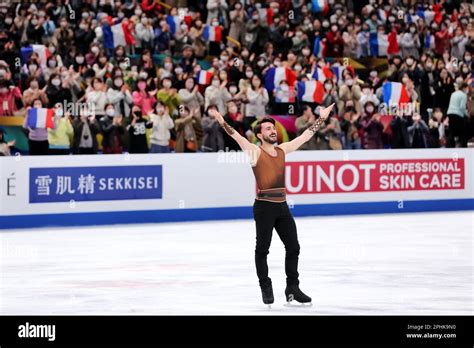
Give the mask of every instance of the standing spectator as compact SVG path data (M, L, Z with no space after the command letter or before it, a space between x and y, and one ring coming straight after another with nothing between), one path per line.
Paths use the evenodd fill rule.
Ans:
M7 80L0 80L0 116L13 116L17 113L18 109L17 103L21 101L21 92L19 88L15 86L9 84Z
M393 118L390 123L392 133L391 142L391 148L397 149L400 148L410 148L410 143L408 131L408 124L407 120L403 116L403 112L398 112Z
M29 88L26 89L23 93L23 97L22 97L24 105L27 106L31 106L34 100L39 99L41 99L44 105L48 105L48 99L46 93L47 86L46 86L42 89L39 88L39 83L37 79L35 78L31 78L29 82Z
M451 95L454 93L454 82L450 74L446 68L442 68L439 72L439 77L435 83L435 91L434 106L439 107L444 115L448 109Z
M72 95L69 88L66 88L66 83L61 81L61 75L57 73L53 73L51 76L46 89L46 93L49 107L54 107L57 103L66 104L72 102Z
M192 77L188 77L185 81L185 88L180 89L178 93L183 106L184 105L187 106L192 110L194 109L198 111L196 111L196 116L200 118L201 116L201 108L204 104L204 98L200 92L199 93L199 88Z
M428 124L429 130L429 148L436 148L445 147L446 145L445 121L442 113L440 109L436 108L433 112L430 119Z
M226 87L227 81L221 82L218 75L214 75L211 81L211 85L206 88L205 95L205 109L207 109L209 105L217 105L218 111L222 114L226 114L226 103L232 98Z
M222 128L213 115L211 115L207 112L205 116L202 119L203 137L202 152L216 152L224 150L224 139L223 132ZM216 108L216 105L210 105L207 110L211 109Z
M145 78L139 78L137 81L137 90L132 93L133 100L133 104L139 107L144 115L149 115L153 110L153 106L156 101L155 94L156 96L156 91L149 91L147 85Z
M313 112L311 107L308 105L304 105L302 108L302 115L296 119L295 124L297 132L297 136L301 135L301 134L315 122L316 118ZM317 137L313 136L310 140L303 144L300 148L300 150L313 150L317 149Z
M146 129L149 129L153 127L153 122L150 121L144 118L142 113L138 106L134 106L132 109L131 123L127 126L127 130L129 133L129 142L130 140L129 149L129 153L149 153L146 134Z
M152 123L152 129L150 139L151 146L150 151L152 153L170 153L170 147L171 131L174 127L174 123L169 114L169 110L163 102L157 100L155 107L156 113L150 114L150 119ZM134 107L133 112L138 115L140 114L140 110L136 107Z
M267 90L262 86L262 82L259 76L253 75L250 88L247 89L247 95L246 95L248 102L246 106L246 116L249 123L250 124L258 117L266 115L266 107L269 102L269 96Z
M194 111L191 111L188 107L184 106L179 110L179 118L177 118L175 122L176 136L176 146L175 150L177 153L182 152L197 152L200 146L201 141L200 136L202 136L202 127L199 120L194 117Z
M23 128L28 129L28 133L29 155L48 155L49 153L48 132L46 128L31 128L28 124L29 114L28 111L25 118L24 117ZM43 104L40 98L33 101L32 108L43 108ZM29 106L27 111L31 108Z
M413 124L408 127L408 131L410 142L411 148L428 148L428 140L429 130L426 124L421 118L420 114L413 114Z
M70 140L73 136L74 132L72 125L70 121L70 114L64 111L61 103L55 104L54 129L48 129L49 155L70 155L71 142Z
M108 102L114 105L115 111L117 115L122 115L127 119L130 115L130 110L133 103L133 98L128 86L126 83L125 84L122 76L116 76L113 81L112 85L108 89L106 94Z
M172 87L172 81L170 77L166 77L161 80L162 87L157 94L157 99L164 103L168 108L170 114L173 114L176 109L181 105L181 101L177 92L177 89Z
M456 138L457 137L461 147L467 147L466 130L467 119L469 115L467 105L467 98L469 91L469 87L466 83L462 83L457 91L452 94L450 98L449 106L447 111L447 115L449 119L450 130L450 134L447 143L447 147L455 147Z
M105 107L108 103L107 95L106 90L107 92L107 86L103 83L102 79L96 77L96 78L92 79L92 87L87 91L85 96L86 98L86 102L91 104L94 109L94 112L96 116L100 117L105 115ZM99 121L100 123L100 118Z
M101 132L103 136L102 145L104 155L105 154L121 154L123 150L123 143L122 136L124 133L124 128L122 125L122 121L123 119L121 115L115 113L115 108L113 104L107 104L105 110L105 115L99 119L99 123L101 128Z
M368 120L364 127L364 131L365 133L364 137L366 141L365 148L368 149L383 149L383 139L382 139L384 127L380 121L380 113L375 113L371 115L367 113L367 118Z
M80 109L80 116L75 118L73 121L74 136L73 147L73 154L97 154L98 148L97 134L101 133L100 132L100 127L96 118L94 114L84 109Z

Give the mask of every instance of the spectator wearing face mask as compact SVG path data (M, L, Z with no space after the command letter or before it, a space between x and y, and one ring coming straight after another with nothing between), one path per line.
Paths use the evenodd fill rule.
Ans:
M194 112L196 111L191 110L184 105L179 111L179 117L175 120L176 140L176 145L175 150L177 153L186 152L197 152L201 148L202 144L202 140L203 132L202 127L201 120L194 117Z
M133 104L139 107L144 115L148 115L153 109L153 106L156 101L156 91L149 91L147 85L146 80L140 77L137 81L137 90L133 91L132 96L133 100Z
M410 148L410 143L408 131L408 120L404 117L402 112L397 112L393 117L390 123L391 132L392 134L390 140L391 144L391 148L397 149L400 148Z
M224 0L208 0L206 5L207 7L208 12L207 17L207 25L212 24L213 18L223 18L223 25L228 28L228 22L227 18L228 6L227 2Z
M230 18L230 22L229 36L237 41L242 42L244 41L245 29L245 24L248 17L242 5L239 1L234 4L234 8L229 14ZM231 42L229 45L234 46L235 44Z
M204 98L199 91L199 86L197 85L192 77L188 77L185 82L185 88L180 89L178 93L182 104L188 107L192 110L193 109L197 110L196 115L199 119L201 116L201 108L204 104Z
M324 107L328 107L330 105L334 103L337 105L339 101L339 97L338 94L337 89L332 79L326 79L324 83L324 89L325 91L322 104Z
M41 99L41 100L44 105L48 105L48 98L46 94L46 90L47 86L41 89L39 88L39 84L37 79L35 78L29 78L31 79L27 82L29 86L23 93L22 99L25 106L31 106L34 100L37 99Z
M446 147L446 141L447 139L446 134L446 130L447 118L443 117L441 110L442 109L436 108L433 112L430 118L428 123L429 131L428 143L430 148L435 148Z
M0 82L0 116L13 116L17 114L19 110L18 105L21 100L21 92L19 88L15 86L9 84L7 80L3 79Z
M28 38L29 43L33 44L37 44L42 43L42 38L44 35L44 27L43 29L44 18L38 18L38 16L37 15L33 15L29 21L26 28L26 34Z
M451 95L449 105L447 112L447 116L449 117L450 132L449 137L447 141L447 147L456 147L456 137L461 147L467 147L467 133L466 135L467 127L467 119L469 115L467 104L469 92L469 87L466 83L462 83L457 90Z
M150 153L170 153L170 146L171 132L175 126L173 121L165 104L159 101L157 101L154 107L155 112L150 114L150 120L152 124L152 128L150 136ZM139 109L136 109L136 112L139 112Z
M149 153L146 134L146 129L151 129L153 126L153 122L143 117L141 110L136 105L132 109L131 120L129 125L127 125L126 130L128 131L129 145L128 149L129 153Z
M28 110L32 107L28 107L26 115L24 119L23 128L28 129L28 135L29 155L48 155L49 153L48 132L46 128L33 128L29 127L28 123L29 115ZM36 99L33 103L33 108L42 108L44 107L40 99Z
M57 60L56 56L52 55L47 59L46 67L42 70L44 78L49 81L50 76L55 73L59 73L59 69L62 65L62 62ZM61 59L60 57L59 55L59 59Z
M201 150L204 152L214 152L223 151L225 146L224 139L223 129L218 122L214 116L206 112L205 116L202 119L203 140ZM211 109L216 109L216 105L210 105L207 109L208 112Z
M331 29L328 33L326 37L327 38L327 42L325 46L325 51L324 53L325 57L341 57L343 53L344 41L337 25L338 24L332 24Z
M373 111L368 107L372 104L369 102L365 104L364 112L364 116L361 122L364 132L364 139L363 137L364 144L364 148L369 149L383 149L383 133L384 127L380 120L381 117L379 113L374 110Z
M462 60L463 55L466 51L466 46L469 44L470 40L468 36L464 31L462 27L463 26L458 25L456 28L454 36L450 39L451 51L451 57L457 58L458 60Z
M343 113L340 123L341 130L343 135L342 139L343 141L343 147L346 149L361 149L362 145L360 134L362 127L360 123L360 113L356 112L354 107L349 103L346 107ZM373 108L373 104L371 107ZM370 105L366 106L369 107Z
M246 95L248 102L246 105L246 115L247 119L250 124L255 120L257 116L266 115L266 107L269 102L269 96L267 91L262 85L262 81L259 76L255 75L252 78L250 88L247 89L247 93Z
M139 22L135 26L135 35L134 37L136 41L136 47L137 53L141 53L145 49L153 49L153 45L154 35L155 35L151 21L146 15L142 15Z
M127 119L130 115L130 110L132 106L133 102L133 98L129 88L121 76L116 76L113 80L111 87L108 89L106 94L108 102L114 105L116 113L122 115Z
M91 29L89 24L86 19L82 19L79 23L79 27L74 31L75 36L76 48L78 53L85 54L93 41L95 37L95 32Z
M427 125L422 119L420 114L413 114L413 122L408 128L408 132L410 144L410 148L428 148L428 142L429 130Z
M105 108L105 115L99 119L99 123L103 137L102 144L103 154L121 154L123 150L123 141L122 137L124 133L124 128L122 124L123 119L121 115L115 113L115 108L113 104L107 104Z
M54 129L48 129L49 155L70 155L71 143L70 139L73 139L74 131L72 125L70 121L70 113L64 112L62 104L56 104L54 109L55 113L54 120Z
M370 33L370 29L368 23L364 23L361 30L357 33L357 37L356 56L357 58L361 58L369 56L370 52L369 47L370 49L369 41Z
M226 114L226 103L232 98L227 88L227 81L221 81L218 75L214 75L211 81L211 85L206 88L205 93L205 110L211 105L216 105L218 109L221 114Z
M242 136L246 138L252 142L253 134L249 124L243 114L239 110L234 100L232 100L227 103L228 112L224 119L232 128ZM240 147L236 141L226 133L224 132L223 136L224 136L225 151L241 151Z
M343 106L348 100L352 101L356 111L360 113L361 111L361 106L359 101L362 95L360 86L354 78L351 72L349 72L344 74L344 83L340 86L339 91L339 99L338 110L342 110Z
M401 54L403 58L410 56L415 59L419 59L420 39L417 30L416 24L412 24L405 33L402 34L400 38L400 42Z
M85 98L86 98L86 102L93 106L94 110L94 114L99 117L105 115L105 106L109 103L107 97L107 87L100 78L95 78L91 81L92 85L86 93Z
M52 42L58 49L58 53L61 55L65 55L69 47L73 46L74 42L74 32L69 26L68 22L67 17L62 17L59 22L59 28L57 28L53 36Z
M173 114L176 109L181 105L181 101L178 93L176 89L172 87L172 80L169 78L163 78L161 82L162 88L158 90L157 96L157 100L161 101L167 106L170 113Z
M445 114L449 106L449 101L451 96L454 91L454 82L450 74L446 68L439 69L439 76L435 84L435 91L434 106L439 107L444 114Z
M94 114L85 109L80 109L80 117L75 117L72 124L74 130L73 153L76 154L97 154L98 148L97 134L101 132L100 126Z
M294 106L296 94L295 87L289 86L286 80L280 81L280 85L275 88L274 93L273 113L280 115L288 115Z
M308 105L303 105L302 110L302 115L298 117L295 122L295 126L297 131L297 136L299 136L316 121L316 117L313 112L312 108ZM319 149L318 144L319 140L317 134L308 141L302 145L299 149L302 150L314 150Z
M61 80L61 75L55 73L51 75L51 76L46 89L46 92L49 103L49 107L53 107L55 104L59 103L63 104L64 103L72 103L72 95L69 88L66 88Z
M420 112L422 116L423 120L428 121L429 116L427 110L429 109L433 109L435 101L434 99L436 94L435 88L435 84L437 76L433 70L433 64L432 60L429 56L424 63L424 71L422 75L421 81L420 92Z
M380 103L380 101L374 93L372 88L369 84L365 83L367 84L363 84L361 88L362 90L360 101L361 106L364 107L367 102L371 102L376 108Z

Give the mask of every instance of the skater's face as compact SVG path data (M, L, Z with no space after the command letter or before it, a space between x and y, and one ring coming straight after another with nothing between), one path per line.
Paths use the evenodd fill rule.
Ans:
M272 123L268 122L262 124L260 139L260 140L268 143L273 144L277 143L277 132L275 127Z

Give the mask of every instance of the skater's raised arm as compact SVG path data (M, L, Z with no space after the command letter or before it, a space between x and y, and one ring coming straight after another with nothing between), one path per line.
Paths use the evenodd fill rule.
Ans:
M331 111L334 106L334 103L327 107L323 109L320 107L320 117L309 127L299 136L289 142L283 143L278 146L285 151L285 154L287 154L297 150L299 147L311 139L312 137L318 130L327 118Z
M247 152L248 154L259 151L258 146L252 143L247 139L241 135L232 127L226 122L221 114L217 110L212 108L208 112L209 115L215 117L218 122L228 135L230 136L238 143L242 150Z

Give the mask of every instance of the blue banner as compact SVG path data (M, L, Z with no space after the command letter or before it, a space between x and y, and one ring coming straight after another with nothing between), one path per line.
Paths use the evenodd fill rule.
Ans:
M140 199L161 199L163 190L162 173L162 165L141 166L112 166L86 167L30 168L29 191L29 203L37 203L79 201L135 200Z

